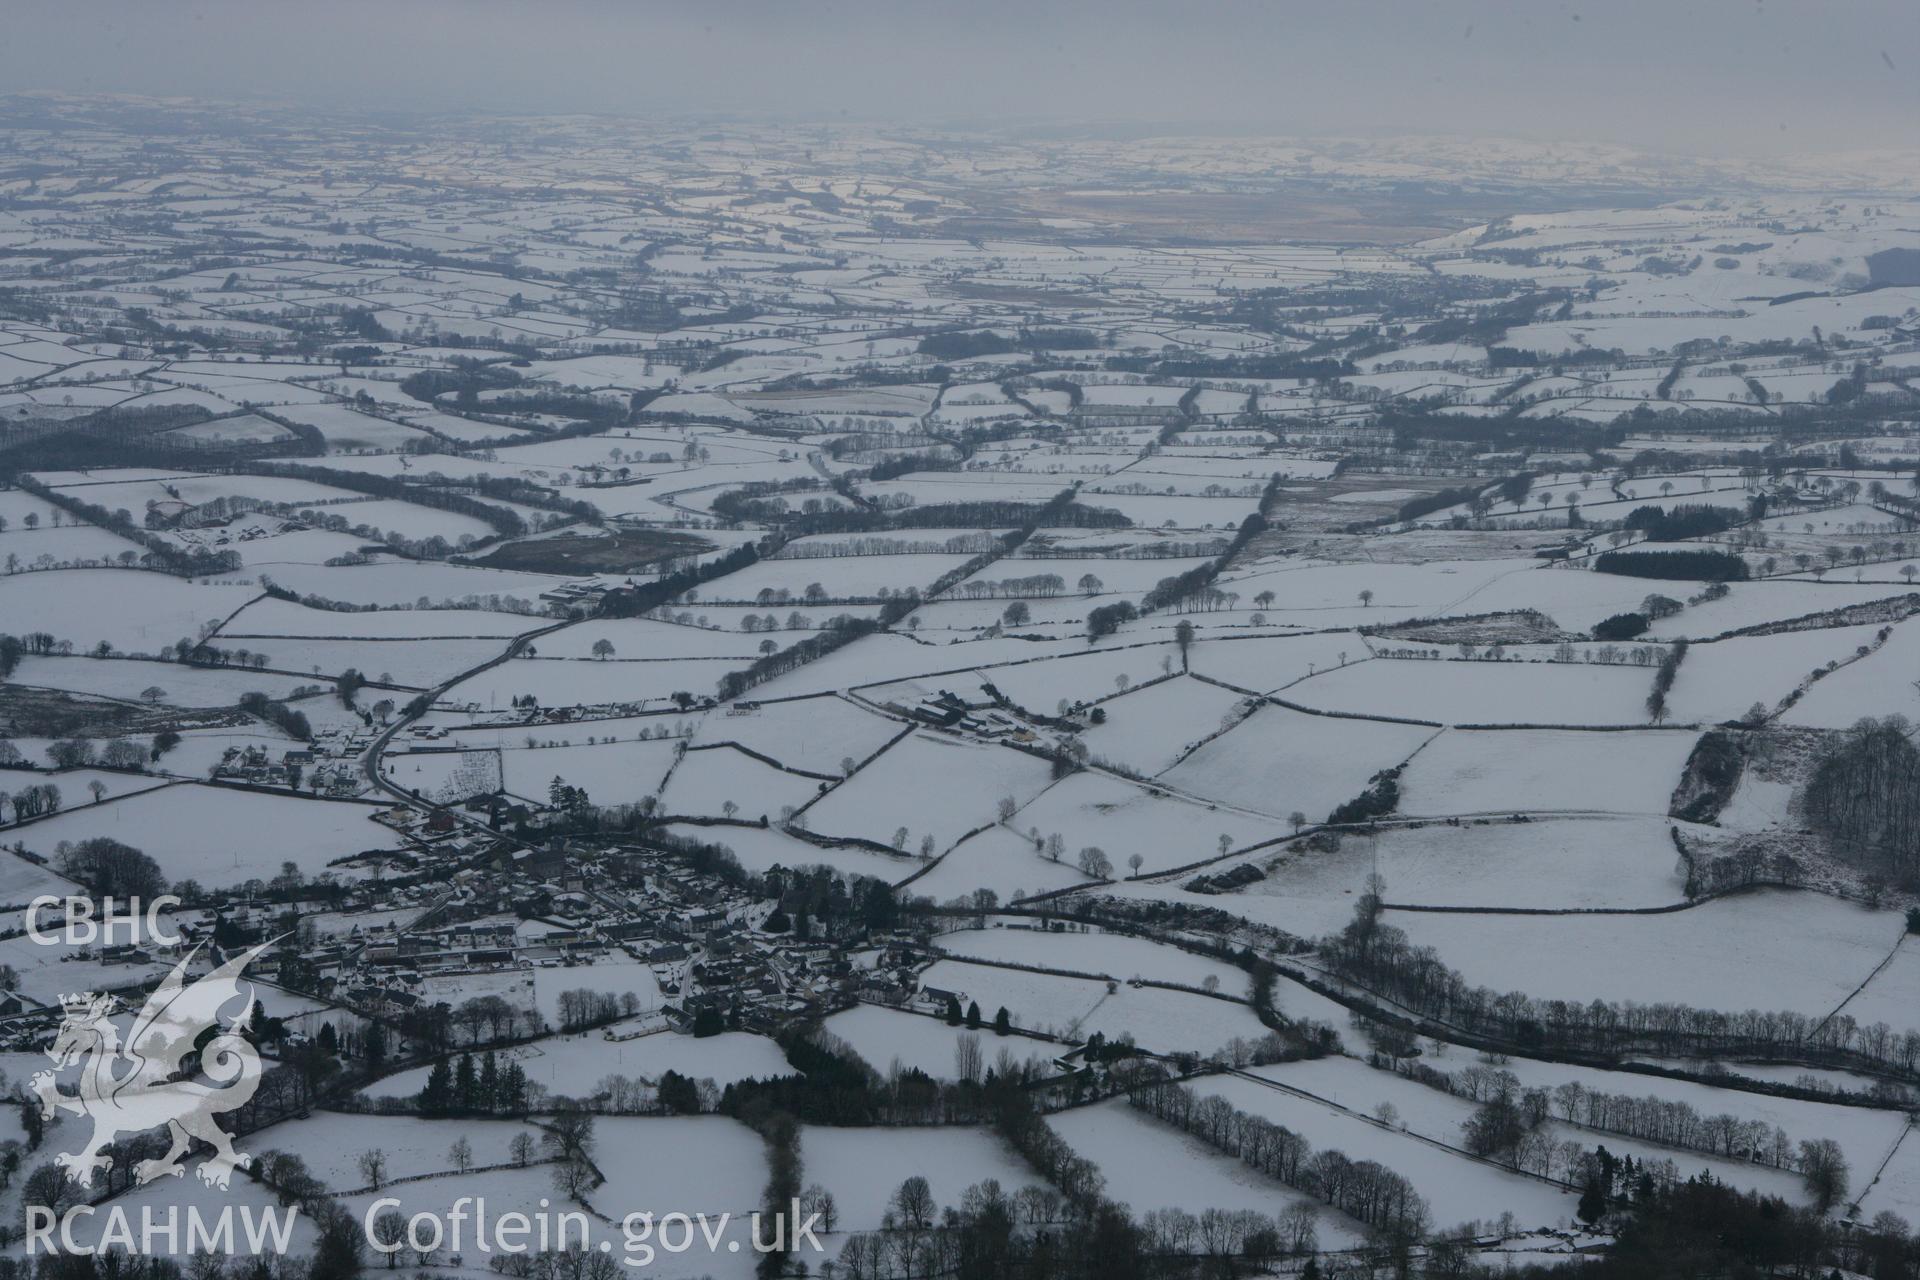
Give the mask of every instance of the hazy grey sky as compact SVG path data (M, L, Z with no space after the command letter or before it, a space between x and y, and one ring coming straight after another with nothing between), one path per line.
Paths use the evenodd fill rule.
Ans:
M1904 0L1323 0L1313 3L1188 0L1048 3L1044 0L863 0L615 3L610 0L305 0L8 0L0 6L0 87L258 99L421 111L712 112L792 118L848 117L933 123L1027 119L1230 124L1273 133L1436 132L1614 140L1667 150L1772 152L1914 143L1920 119L1920 1Z

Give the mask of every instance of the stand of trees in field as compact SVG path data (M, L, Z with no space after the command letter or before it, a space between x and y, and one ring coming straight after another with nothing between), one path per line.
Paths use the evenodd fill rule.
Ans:
M1654 505L1638 507L1628 514L1623 523L1624 528L1644 532L1649 542L1674 542L1721 533L1732 527L1739 518L1736 512L1726 507L1701 504L1682 504L1665 511Z
M1605 1185L1595 1184L1582 1198L1582 1209L1594 1209L1618 1232L1610 1248L1581 1262L1578 1274L1585 1280L1666 1280L1670 1277L1735 1277L1845 1275L1871 1276L1878 1280L1911 1280L1920 1273L1920 1242L1900 1216L1884 1211L1866 1223L1830 1217L1826 1205L1794 1206L1778 1197L1736 1190L1704 1174L1664 1188L1627 1175L1625 1162L1613 1161ZM1441 1242L1429 1252L1427 1274L1461 1280L1498 1276L1516 1280L1546 1280L1566 1274L1561 1268L1532 1265L1512 1268L1477 1263L1462 1247Z
M1736 553L1708 550L1685 550L1658 552L1612 551L1600 554L1592 565L1595 572L1654 579L1718 582L1747 580L1751 574L1745 559Z
M1098 350L1103 344L1101 336L1091 330L1075 328L1022 327L1011 337L989 330L943 332L927 335L918 344L917 352L942 360L976 359L987 356L1023 352L1040 353L1053 350Z
M1841 735L1818 760L1797 802L1806 824L1824 838L1834 856L1856 868L1906 884L1920 882L1920 749L1912 742L1913 726L1902 716L1892 715L1880 720L1865 718Z

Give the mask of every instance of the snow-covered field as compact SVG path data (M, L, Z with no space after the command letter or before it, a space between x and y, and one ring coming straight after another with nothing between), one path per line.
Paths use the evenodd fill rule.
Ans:
M1902 934L1905 922L1897 916L1806 892L1762 891L1665 914L1605 916L1487 916L1390 912L1389 919L1420 945L1432 946L1471 983L1547 998L1667 1001L1718 1010L1789 1009L1820 1017L1831 1011L1885 959ZM1753 972L1784 953L1796 957L1791 967L1775 971L1766 986L1755 988Z
M1004 1049L1015 1063L1033 1062L1044 1066L1060 1053L1064 1047L1027 1036L997 1037L989 1031L975 1032L949 1026L938 1017L869 1004L860 1004L825 1019L823 1027L851 1047L867 1064L885 1075L897 1064L902 1068L922 1071L936 1079L956 1079L960 1036L975 1035L986 1064L994 1064Z
M1175 947L1124 935L1070 929L1046 931L1026 927L1027 921L1010 918L990 929L944 934L938 941L939 950L950 955L977 957L1120 979L1143 978L1199 988L1211 977L1221 991L1245 996L1247 979L1244 971Z
M1814 671L1831 661L1848 662L1861 645L1871 645L1879 628L1871 625L1820 629L1735 638L1691 646L1668 700L1673 720L1712 723L1741 717L1757 702L1770 712ZM1856 701L1847 688L1860 678L1849 671L1829 678L1838 681L1829 689L1823 679L1806 697L1825 720L1845 714L1845 703ZM1881 684L1882 696L1899 696ZM1798 705L1788 716L1807 714Z
M1484 662L1452 663L1436 669L1431 663L1377 659L1321 673L1287 690L1287 701L1318 710L1461 725L1543 724L1620 726L1646 723L1644 703L1652 676L1646 669L1588 664L1549 664Z
M1206 743L1159 780L1205 797L1284 819L1298 810L1311 822L1323 821L1331 809L1361 793L1374 773L1400 765L1438 731L1430 727L1302 713L1282 706L1265 705L1232 730Z
M260 692L275 698L285 698L297 690L321 687L315 679L270 672L243 671L230 668L206 668L178 663L50 657L25 659L12 675L13 683L123 700L186 707L218 707L234 705L245 692Z
M1553 811L1557 810L1663 814L1698 735L1683 731L1586 732L1575 730L1449 730L1436 737L1414 756L1401 781L1403 812L1425 816Z
M1061 835L1061 861L1076 867L1083 849L1098 848L1111 865L1111 876L1164 871L1279 835L1273 824L1260 815L1226 809L1117 776L1089 771L1060 781L1016 813L1009 826L1025 834L1038 831L1043 838Z
M1684 879L1675 873L1677 854L1664 819L1561 818L1515 823L1501 820L1388 828L1375 836L1349 835L1335 854L1298 847L1280 856L1266 878L1243 893L1351 899L1363 892L1368 876L1377 872L1386 882L1385 900L1397 904L1453 907L1582 909L1656 907L1684 901Z
M1051 860L1027 833L996 825L957 844L910 886L913 891L943 902L982 889L993 892L1004 902L1084 883L1086 877L1066 854L1058 862Z
M1920 714L1920 692L1910 675L1920 657L1920 628L1909 622L1895 627L1889 640L1870 656L1843 666L1812 685L1804 697L1782 717L1784 723L1834 729L1847 728L1863 717L1902 714L1912 718ZM1827 660L1844 660L1851 654L1828 652Z
M1235 687L1263 693L1272 693L1310 675L1339 665L1341 654L1353 652L1352 637L1340 632L1289 637L1203 641L1195 645L1190 658L1192 671Z
M206 627L216 626L261 592L249 585L203 585L160 574L114 569L75 569L0 576L0 617L30 621L32 628L71 642L77 651L86 652L104 640L120 652L153 655L184 637L198 638Z
M929 733L916 733L898 742L806 810L807 826L823 834L858 835L887 844L904 827L910 847L931 836L937 853L946 850L967 831L992 821L999 798L1008 794L1020 803L1044 789L1049 773L1043 760L1000 746L975 744Z
M1899 943L1886 967L1873 974L1863 987L1840 1007L1840 1013L1862 1026L1884 1023L1898 1033L1920 1030L1920 946L1912 934Z
M669 1070L694 1080L711 1079L720 1087L747 1078L768 1078L791 1073L777 1045L765 1038L743 1033L727 1033L704 1039L668 1032L655 1032L630 1039L608 1040L599 1031L563 1036L505 1052L525 1071L530 1082L557 1096L589 1099L598 1093L603 1082L614 1075L656 1083ZM417 1095L427 1079L429 1069L421 1066L384 1077L363 1090L371 1097L405 1098Z
M266 794L194 784L183 784L154 789L97 805L74 808L20 830L17 836L31 852L53 859L61 842L106 837L140 848L153 857L170 883L191 879L208 886L227 886L278 875L281 862L292 862L308 877L330 870L352 877L366 872L332 865L364 853L396 849L401 842L392 830L370 820L377 807L354 802L320 801L289 794Z
M660 739L554 747L510 749L501 752L505 787L510 793L543 801L553 778L560 778L574 786L585 788L590 796L603 803L632 802L656 792L674 753L674 742Z
M1082 736L1093 755L1122 764L1137 774L1155 775L1168 768L1206 738L1238 722L1241 696L1181 675L1104 702L1105 719Z
M818 794L824 782L775 769L734 747L723 746L712 749L687 752L673 769L666 787L660 791L661 803L666 812L682 815L728 815L730 804L744 812L749 806L760 815L777 815L783 810L802 806Z
M926 985L962 992L967 1003L977 1003L989 1023L1001 1007L1007 1008L1014 1026L1047 1034L1074 1044L1098 1032L1110 1040L1126 1037L1155 1052L1191 1051L1205 1055L1217 1051L1236 1038L1256 1040L1265 1030L1247 1006L1203 995L1134 985L1127 982L1070 977L942 959L925 973Z
M809 1180L817 1181L833 1194L840 1213L840 1231L868 1231L877 1229L902 1181L915 1176L927 1178L935 1205L958 1207L966 1189L992 1178L1007 1196L1043 1181L1005 1141L988 1130L948 1127L929 1129L858 1129L809 1126L802 1131L801 1148Z

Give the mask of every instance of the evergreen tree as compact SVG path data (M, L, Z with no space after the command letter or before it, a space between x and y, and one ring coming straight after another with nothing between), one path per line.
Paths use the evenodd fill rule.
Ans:
M490 1113L497 1111L500 1107L501 1082L497 1054L489 1049L484 1056L480 1071L478 1104L481 1110Z
M508 1114L522 1114L526 1109L529 1101L526 1074L517 1061L509 1060L502 1073L502 1080L498 1105L500 1110Z
M385 1059L387 1047L387 1037L383 1025L377 1022L371 1022L368 1027L363 1038L364 1055L369 1064L378 1064Z
M478 1110L479 1095L476 1065L471 1054L462 1054L459 1060L455 1077L454 1093L457 1107L463 1112L469 1113Z
M693 1080L673 1070L668 1070L662 1075L657 1090L659 1104L666 1113L676 1115L697 1114L700 1109L698 1090Z
M418 1096L418 1106L421 1113L427 1116L443 1116L450 1113L458 1102L451 1069L444 1058L435 1062L430 1069L426 1083Z
M1606 1212L1605 1198L1601 1191L1599 1180L1595 1178L1587 1182L1583 1189L1578 1202L1576 1211L1578 1220L1585 1224L1591 1225L1599 1221Z

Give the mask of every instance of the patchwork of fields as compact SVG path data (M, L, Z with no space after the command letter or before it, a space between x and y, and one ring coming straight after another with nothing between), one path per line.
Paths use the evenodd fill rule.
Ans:
M1104 148L1000 140L969 155L882 134L629 133L558 117L527 141L330 131L295 165L249 126L148 149L144 122L66 151L63 130L0 129L25 159L0 173L0 1064L19 1085L82 1017L95 1043L155 1045L138 1009L156 983L247 954L260 1005L218 1011L267 1064L245 1133L269 1181L232 1184L244 1201L449 1213L466 1197L580 1207L593 1249L641 1208L736 1214L714 1264L679 1256L663 1274L750 1274L744 1215L770 1199L826 1210L826 1260L850 1278L943 1274L922 1239L992 1218L1023 1242L1125 1220L1128 1252L1257 1271L1357 1275L1405 1243L1436 1276L1450 1248L1566 1263L1695 1174L1837 1221L1920 1215L1920 867L1914 394L1920 287L1872 274L1920 225L1910 204L1801 195L1522 214L1387 245L1165 242L1105 197ZM166 896L182 941L39 940L34 899ZM59 1181L80 1120L6 1108L0 1216ZM141 1181L121 1153L90 1195L159 1209L211 1201L200 1179ZM1206 144L1205 183L1323 180L1251 142L1266 169ZM477 1274L476 1255L421 1248L411 1262Z

